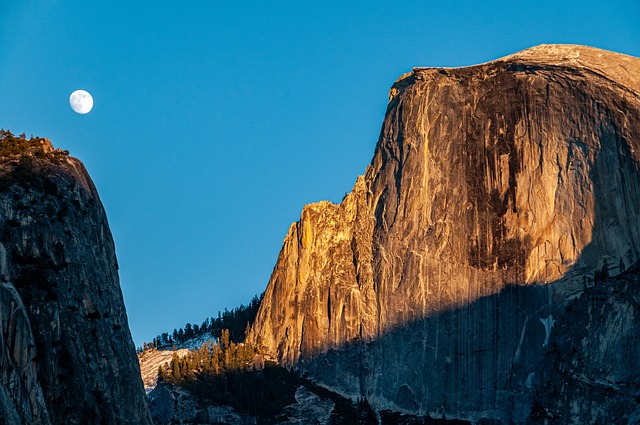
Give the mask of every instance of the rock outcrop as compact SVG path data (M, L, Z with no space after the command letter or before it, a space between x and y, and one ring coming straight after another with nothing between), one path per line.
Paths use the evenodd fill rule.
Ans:
M256 425L256 417L238 414L231 406L199 406L196 399L193 395L181 388L176 386L161 385L155 386L149 395L149 404L155 425L168 425L178 423L195 423L204 425L215 424Z
M577 299L568 305L566 313L557 323L550 339L530 419L531 423L550 424L583 424L587 423L632 424L640 423L640 325L640 270L636 269L590 287Z
M429 413L472 420L491 419L522 424L531 413L535 389L541 384L542 366L554 326L563 315L566 306L594 283L594 277L617 274L636 263L640 254L640 59L588 47L546 44L485 64L461 68L417 68L401 77L391 88L389 105L371 164L339 206L325 201L305 206L300 219L288 230L250 338L283 365L300 370L324 385L354 397L366 397L379 407L419 414Z
M0 141L0 424L151 424L118 279L115 251L106 216L93 183L80 161L53 147L47 139L24 139L3 131Z
M147 395L156 387L158 380L158 371L160 366L168 365L171 361L173 354L176 353L179 357L183 357L188 354L190 350L186 348L174 349L158 349L155 348L138 353L138 360L141 372L141 376L145 391Z

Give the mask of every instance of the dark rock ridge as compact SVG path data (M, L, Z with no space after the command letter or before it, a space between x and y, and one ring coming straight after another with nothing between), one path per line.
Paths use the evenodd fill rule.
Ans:
M48 140L19 138L2 131L0 141L0 424L151 424L119 283L114 245L105 213L93 183L80 161L59 150L54 150Z
M319 383L352 397L366 397L379 408L465 419L524 423L531 415L535 390L541 385L551 333L571 301L594 284L594 278L617 274L636 263L640 254L640 59L584 46L542 45L489 63L463 68L418 68L400 78L391 88L389 105L371 164L339 206L325 201L305 206L299 221L290 227L252 330L251 340L282 364L308 374ZM593 322L594 332L605 332L610 322ZM629 350L628 346L616 345L616 350ZM598 375L594 368L582 372Z

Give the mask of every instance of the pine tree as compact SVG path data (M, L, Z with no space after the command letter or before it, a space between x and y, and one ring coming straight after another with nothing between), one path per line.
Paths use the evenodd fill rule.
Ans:
M158 382L160 383L167 382L168 380L168 376L166 368L162 365L160 365L158 369Z
M174 352L172 356L171 363L171 381L174 383L178 383L180 380L180 360L177 353Z
M248 341L249 335L250 334L251 328L249 321L247 321L244 333L244 341Z
M230 338L229 330L227 329L223 329L221 335L221 341L220 339L221 348L225 349L229 346Z

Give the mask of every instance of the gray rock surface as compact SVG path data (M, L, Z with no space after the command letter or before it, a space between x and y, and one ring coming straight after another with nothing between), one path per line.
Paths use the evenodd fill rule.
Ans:
M288 230L250 338L283 365L298 369L323 384L349 396L366 396L375 406L419 414L429 413L473 420L490 419L523 424L529 416L553 329L571 300L579 296L602 270L613 276L638 261L640 247L640 59L583 46L543 45L485 64L461 68L416 68L392 85L389 104L372 162L340 205L324 202L304 206L300 220Z
M323 399L303 386L299 386L295 394L296 403L289 406L285 409L289 418L288 422L282 423L305 425L329 425L332 412L336 404L328 399Z
M0 366L0 424L151 424L134 347L129 330L118 277L114 245L105 214L94 185L80 161L54 149L46 139L24 140L3 137L0 153Z
M255 425L257 422L255 417L240 414L229 406L199 406L194 396L188 392L179 387L159 384L149 393L149 406L153 416L154 423L157 425L167 425L177 423L183 423L209 425L218 424L241 425Z
M330 399L323 399L303 386L298 387L295 394L295 403L285 407L281 418L270 419L257 417L237 412L231 406L223 405L209 405L198 403L194 395L178 386L159 384L149 393L149 405L156 425L166 425L177 423L202 424L254 425L260 423L318 425L327 425L335 405Z
M23 423L44 424L50 423L44 397L37 377L37 358L34 339L26 309L14 287L6 282L0 282L0 377L0 411L3 415L0 424L19 424ZM0 244L0 263L6 261L4 247ZM4 274L4 267L0 273Z
M582 424L599 422L605 424L640 424L640 340L640 272L635 270L589 288L577 299L569 305L566 312L554 327L545 359L531 417L531 423L548 424Z

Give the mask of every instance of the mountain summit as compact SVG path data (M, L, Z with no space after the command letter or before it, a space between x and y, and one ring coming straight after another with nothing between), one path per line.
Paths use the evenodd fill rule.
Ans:
M300 220L290 226L251 334L252 342L284 364L347 396L365 397L379 407L420 414L427 413L472 420L491 419L521 423L536 416L535 395L545 376L545 360L555 344L554 330L574 301L602 282L635 266L640 255L640 59L584 46L542 45L484 64L459 68L417 68L395 81L372 162L340 205L324 202L304 206ZM614 337L617 330L593 327L590 332L603 335L600 346L593 347L594 356L602 355L603 362L630 348ZM595 370L581 370L593 383L608 382L620 392L638 387L639 382L614 382L617 378ZM606 419L606 401L595 407L585 402L585 416ZM565 407L585 401L567 398Z

